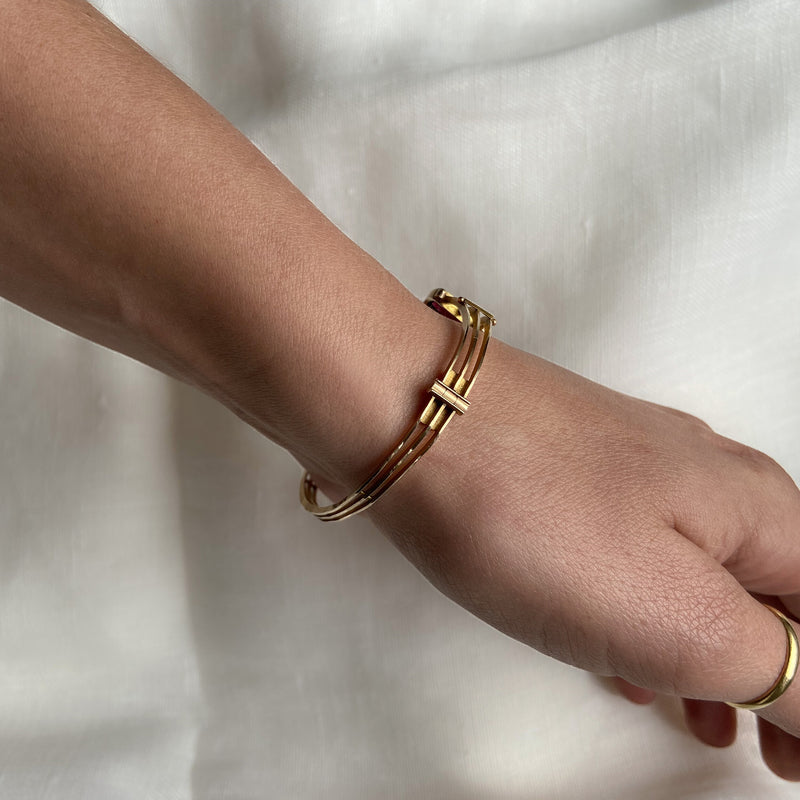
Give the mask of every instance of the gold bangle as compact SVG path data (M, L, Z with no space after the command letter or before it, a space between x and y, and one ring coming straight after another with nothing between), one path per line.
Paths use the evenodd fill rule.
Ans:
M765 693L754 699L743 703L729 702L725 704L735 708L751 710L759 710L765 708L778 700L789 687L797 674L800 648L798 644L798 637L790 621L783 613L771 606L765 606L778 617L782 623L787 637L787 652L781 672L775 682Z
M463 297L458 297L440 288L430 293L424 302L433 310L462 323L462 337L454 355L443 377L435 380L429 391L431 396L422 413L390 454L360 487L337 503L322 507L317 504L317 488L308 471L304 473L300 488L300 500L304 508L323 521L341 520L367 509L415 463L429 448L454 415L465 413L469 406L467 397L483 361L493 325L497 322L490 313Z

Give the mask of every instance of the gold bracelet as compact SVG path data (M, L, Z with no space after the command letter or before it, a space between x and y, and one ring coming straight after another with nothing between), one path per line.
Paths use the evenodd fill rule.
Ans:
M391 453L359 488L339 502L322 507L317 504L317 487L308 472L304 473L300 488L300 500L304 508L323 521L341 520L367 509L415 463L429 448L454 415L465 413L469 406L467 397L483 361L495 319L490 313L463 297L458 297L440 288L430 293L424 302L432 309L462 324L462 337L454 355L443 377L434 381L429 391L431 396L422 413Z

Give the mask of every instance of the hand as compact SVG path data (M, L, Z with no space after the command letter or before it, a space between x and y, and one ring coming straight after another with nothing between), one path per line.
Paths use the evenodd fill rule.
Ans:
M617 393L493 339L472 393L469 413L453 421L429 452L368 512L378 526L442 592L493 626L551 656L599 674L618 676L628 682L627 695L634 695L634 686L684 697L692 730L709 743L724 744L731 740L733 711L718 701L747 701L765 691L778 675L786 653L785 633L779 622L749 592L779 596L790 610L800 611L800 492L784 471L765 455L715 433L704 422L687 414ZM800 777L800 679L775 704L760 712L762 750L768 767L784 778L800 781Z

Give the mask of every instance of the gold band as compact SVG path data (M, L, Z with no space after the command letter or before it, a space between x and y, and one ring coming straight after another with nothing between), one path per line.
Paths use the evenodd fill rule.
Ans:
M437 312L462 323L462 337L455 353L443 377L435 381L429 391L431 396L422 413L392 452L358 489L337 503L322 507L317 504L317 487L308 472L304 473L300 488L300 500L304 508L323 521L341 520L367 509L417 461L429 448L454 415L465 413L469 407L467 396L482 364L495 318L485 310L463 297L458 297L440 288L430 293L424 302Z
M765 606L781 620L787 635L787 651L785 661L782 670L774 684L765 693L751 701L743 703L728 702L727 705L736 708L752 710L763 709L778 700L789 687L797 674L800 649L797 635L792 624L784 614L771 606Z

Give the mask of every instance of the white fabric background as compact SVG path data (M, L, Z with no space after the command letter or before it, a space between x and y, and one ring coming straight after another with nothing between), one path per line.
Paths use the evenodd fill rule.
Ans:
M743 714L738 744L723 752L702 747L685 732L677 702L663 700L650 709L627 705L603 682L545 658L487 627L436 593L363 519L324 529L297 505L298 468L291 458L204 396L2 302L0 316L0 799L434 798L444 800L699 798L799 798L800 788L774 778L760 763L752 718ZM432 0L104 0L98 6L241 127L327 215L422 297L437 284L454 288L497 313L496 335L618 389L697 413L722 432L766 451L800 479L800 322L800 8L794 0L703 2L655 0L550 0L506 2Z

